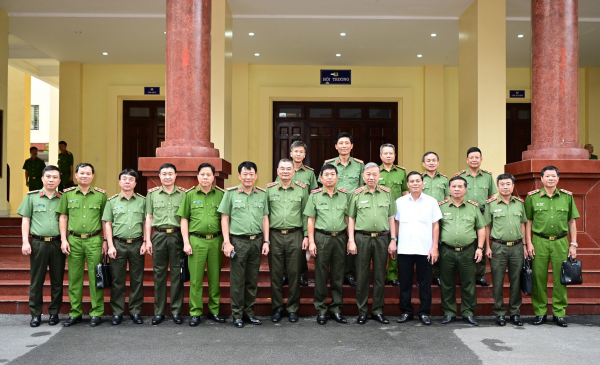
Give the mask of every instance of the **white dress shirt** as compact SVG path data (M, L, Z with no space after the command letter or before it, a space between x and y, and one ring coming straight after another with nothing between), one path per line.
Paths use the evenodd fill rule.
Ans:
M401 197L396 200L397 212L394 217L399 223L399 228L397 250L397 254L416 255L428 255L433 245L433 223L441 219L442 215L437 200L432 197L422 193L416 201L410 193Z

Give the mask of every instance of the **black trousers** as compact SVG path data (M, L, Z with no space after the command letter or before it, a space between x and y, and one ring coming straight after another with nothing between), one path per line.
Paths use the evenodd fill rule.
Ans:
M419 284L420 307L417 314L430 316L430 311L432 299L431 291L432 275L432 267L429 263L426 255L408 255L400 254L398 257L398 264L400 287L400 308L403 313L409 315L414 315L414 310L411 301L411 294L413 283L413 277L416 265L417 280Z

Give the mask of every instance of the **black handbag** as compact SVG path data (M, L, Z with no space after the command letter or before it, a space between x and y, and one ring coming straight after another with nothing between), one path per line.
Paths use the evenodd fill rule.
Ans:
M579 285L583 283L582 272L582 262L572 258L569 256L567 260L563 261L561 269L561 273L560 278L561 284L566 285Z
M524 261L520 279L520 287L524 294L528 296L532 295L533 288L532 273L531 265L532 261L531 258L525 258Z
M108 255L103 253L102 261L96 265L95 269L96 279L96 286L98 289L102 289L111 287L112 279L111 274L110 263L108 259Z
M190 276L188 264L188 257L186 254L185 257L180 259L180 280L182 283L187 282L190 280Z

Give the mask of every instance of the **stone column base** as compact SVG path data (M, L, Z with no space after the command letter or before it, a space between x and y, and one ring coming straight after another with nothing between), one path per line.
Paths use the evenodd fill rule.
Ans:
M199 165L205 162L212 164L215 168L215 185L224 188L224 180L231 174L231 164L227 161L221 158L207 157L140 157L138 164L138 169L143 175L147 177L147 185L148 189L161 185L158 170L161 165L165 163L171 163L177 167L177 176L176 185L187 189L198 184L197 178Z

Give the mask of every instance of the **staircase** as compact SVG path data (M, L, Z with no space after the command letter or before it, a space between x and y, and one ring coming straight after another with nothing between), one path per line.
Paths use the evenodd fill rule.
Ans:
M0 218L0 313L29 314L28 302L29 280L29 258L21 254L21 218ZM567 309L567 315L584 314L600 314L600 250L579 249L577 258L583 262L584 274L584 285L568 287L569 305ZM257 315L270 315L272 311L270 297L270 277L267 258L263 257L260 269L258 290L255 311ZM152 257L147 254L144 275L144 300L142 315L153 315L154 290L153 286ZM309 287L301 287L301 298L300 315L316 315L313 304L314 282L314 264L310 260L308 278L312 281ZM225 257L220 278L221 286L221 313L230 314L229 259ZM492 315L493 299L493 287L477 287L478 305L476 315ZM385 292L386 304L384 315L400 315L399 305L399 287L386 286ZM343 309L345 315L358 315L355 297L355 288L344 284L343 292L345 305ZM441 315L440 290L437 286L432 286L433 297L432 315ZM61 312L68 313L69 309L67 267L64 276L64 302ZM90 299L86 273L84 285L83 311L88 314L90 308ZM48 275L44 287L44 314L48 313L47 308L50 298L50 285ZM521 312L525 315L533 314L530 297L524 297ZM105 289L105 314L111 314L110 299L110 289ZM185 283L184 316L189 313L188 301L189 283ZM505 276L504 289L504 299L507 306L509 296L509 286ZM418 287L413 286L413 303L418 310ZM208 287L205 274L204 291L205 314L207 311L207 299ZM549 276L549 299L551 303L552 271ZM288 294L288 286L283 288L284 302ZM489 269L485 279L492 283ZM460 304L460 287L457 287L457 297ZM550 304L547 313L552 313Z

